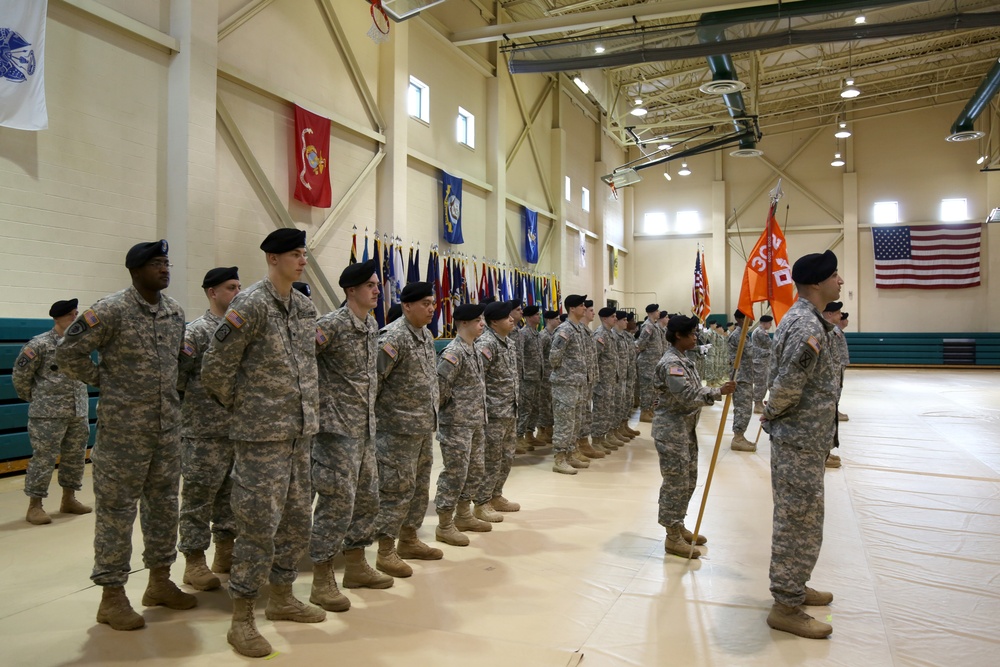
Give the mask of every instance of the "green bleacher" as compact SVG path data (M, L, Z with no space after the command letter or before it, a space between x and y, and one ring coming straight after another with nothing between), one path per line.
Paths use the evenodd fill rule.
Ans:
M851 365L925 366L1000 366L1000 333L890 333L846 332Z

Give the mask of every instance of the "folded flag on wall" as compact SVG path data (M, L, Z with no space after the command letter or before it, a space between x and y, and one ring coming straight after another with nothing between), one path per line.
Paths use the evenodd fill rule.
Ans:
M537 212L531 210L524 206L522 215L525 238L524 243L525 261L532 264L537 263L539 259L538 234Z
M23 130L42 130L48 128L48 122L44 82L44 50L47 4L46 0L0 0L0 125Z
M444 240L451 245L464 243L462 232L461 222L462 206L462 179L450 175L442 170L442 177Z
M956 289L980 286L980 263L981 223L873 228L875 275L876 287L884 289Z
M295 121L296 167L294 198L313 207L328 208L332 205L332 194L328 168L331 120L305 110L295 105L294 110Z

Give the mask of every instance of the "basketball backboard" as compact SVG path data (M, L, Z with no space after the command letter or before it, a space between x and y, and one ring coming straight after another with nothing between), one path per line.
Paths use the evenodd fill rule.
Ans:
M446 0L382 0L381 4L383 9L390 18L397 22L402 21L415 15L421 11L435 5L440 4Z

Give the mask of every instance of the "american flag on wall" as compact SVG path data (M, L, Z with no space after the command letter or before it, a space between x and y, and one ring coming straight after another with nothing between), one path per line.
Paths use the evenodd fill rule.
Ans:
M937 225L873 228L876 287L884 289L954 289L980 286L980 261L981 223Z

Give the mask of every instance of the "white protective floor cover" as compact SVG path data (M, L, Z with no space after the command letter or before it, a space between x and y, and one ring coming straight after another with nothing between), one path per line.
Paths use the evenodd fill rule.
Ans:
M843 468L827 472L825 541L812 585L836 594L832 607L815 610L836 629L829 640L804 640L766 627L771 504L767 436L755 455L721 450L702 531L709 536L708 557L691 563L662 554L663 530L655 523L659 470L646 423L633 443L573 478L550 473L551 456L519 456L506 492L524 507L487 534L471 534L471 547L444 546L444 560L413 563L415 573L388 590L347 590L353 609L313 625L266 621L258 610L259 628L277 650L270 660L285 665L458 666L792 665L881 666L925 665L1000 666L1000 388L997 371L849 370L842 410L852 418L841 426ZM235 654L226 643L230 602L224 590L198 594L199 608L188 612L138 606L147 575L139 569L126 588L148 625L136 632L116 632L94 620L101 592L88 581L92 558L93 517L54 515L54 524L35 528L24 521L23 477L0 479L0 664L13 666L149 664L219 666L252 662ZM704 411L700 429L703 484L721 410L721 404ZM312 575L305 562L295 592L307 599ZM141 536L136 525L133 567L141 568ZM693 528L703 487L698 486L688 523ZM420 535L433 544L433 510ZM58 510L58 488L54 481L47 509ZM93 501L89 468L82 499ZM183 558L172 568L175 582L181 579Z

